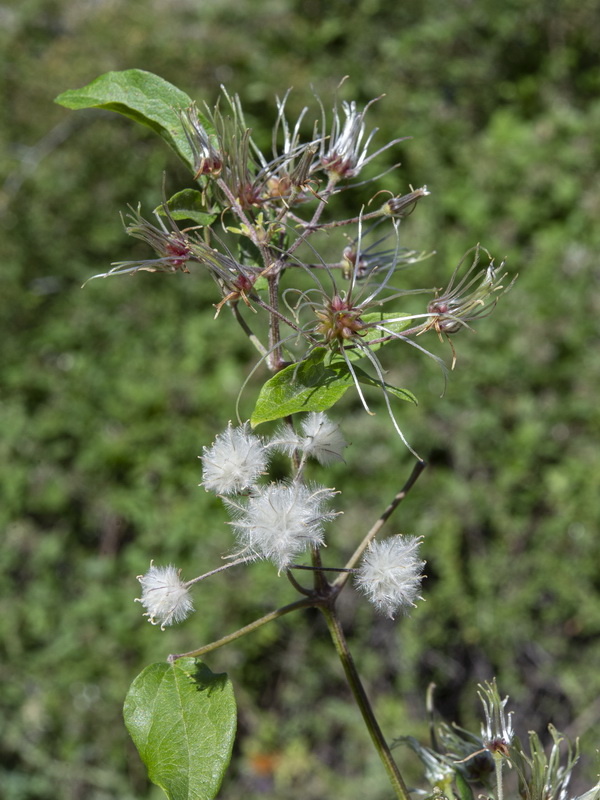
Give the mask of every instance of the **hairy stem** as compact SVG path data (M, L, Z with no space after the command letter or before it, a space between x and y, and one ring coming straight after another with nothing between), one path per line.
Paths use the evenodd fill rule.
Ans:
M499 753L494 753L493 755L495 764L496 784L496 800L503 800L503 778L502 774L503 768L503 756Z
M305 240L309 236L317 230L318 223L322 213L327 204L329 197L335 186L336 181L330 177L328 184L324 192L319 195L320 201L309 223L304 223L304 229L293 243L288 249L285 254L286 260Z
M253 243L260 251L265 267L271 266L272 262L269 250L261 239L257 234L251 219L245 213L237 199L236 199L223 179L219 178L217 183L229 201L231 209L245 227L247 231L246 235L250 238Z

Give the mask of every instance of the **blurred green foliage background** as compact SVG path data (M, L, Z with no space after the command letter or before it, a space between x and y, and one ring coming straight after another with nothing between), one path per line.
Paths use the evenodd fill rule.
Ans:
M416 285L443 285L462 254L479 240L521 277L478 331L455 337L459 360L444 399L437 369L411 348L396 351L389 379L416 392L421 406L401 408L403 429L431 465L386 530L424 535L425 603L396 624L378 617L352 593L341 610L356 657L389 739L410 732L425 736L423 691L435 680L438 705L446 716L468 726L478 719L475 684L496 674L502 694L510 693L518 730L544 729L548 722L582 739L589 787L599 766L594 757L600 734L599 340L600 78L597 62L600 16L595 0L426 0L413 4L385 0L255 0L251 3L180 0L22 0L0 5L1 359L0 796L9 800L157 800L163 793L150 785L121 721L121 705L129 683L146 664L209 641L294 598L288 583L263 564L215 578L196 592L197 615L163 634L141 619L136 578L150 562L175 563L190 577L216 565L232 542L220 503L199 488L201 448L232 419L238 387L256 358L225 312L213 322L214 286L197 275L147 275L80 284L115 261L149 255L124 233L117 213L140 201L147 212L159 203L163 171L170 191L190 184L182 167L154 135L108 112L68 112L51 103L57 93L83 85L104 71L137 67L157 73L200 101L215 102L220 84L241 95L257 137L266 137L274 117L274 97L293 85L290 110L314 102L310 85L326 100L346 74L344 97L362 102L386 93L369 115L381 142L401 135L414 137L398 148L404 166L383 182L397 193L426 183L432 193L403 225L403 245L438 252L406 278ZM305 614L273 625L206 659L213 671L228 670L239 694L240 731L232 769L220 793L223 798L384 798L390 794L317 615ZM367 419L354 397L335 411L350 441L347 464L320 478L343 491L338 502L347 514L332 531L331 562L350 549L411 472L409 453L391 437L385 409ZM411 782L419 775L411 755L399 754ZM450 358L431 334L429 345ZM248 414L256 381L245 396Z

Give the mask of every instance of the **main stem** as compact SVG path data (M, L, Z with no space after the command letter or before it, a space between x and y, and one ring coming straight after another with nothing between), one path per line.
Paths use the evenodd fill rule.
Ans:
M372 740L385 768L396 795L401 800L410 800L410 795L383 735L361 681L338 618L333 608L321 606L331 636L356 702L360 710Z

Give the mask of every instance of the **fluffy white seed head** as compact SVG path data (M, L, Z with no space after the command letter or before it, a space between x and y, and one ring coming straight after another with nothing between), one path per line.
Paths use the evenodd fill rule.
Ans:
M314 458L325 466L335 460L343 460L342 451L348 445L338 425L332 421L322 412L311 412L303 420L301 424L302 436L286 426L279 429L271 441L271 445L291 455L295 451L301 451L305 456Z
M302 441L302 448L305 454L314 458L324 465L336 460L343 460L342 453L347 444L338 425L331 420L322 412L310 412L302 422L301 427L304 434Z
M302 437L291 427L287 425L282 425L277 430L269 442L269 446L290 456L296 451L302 450Z
M150 568L144 575L138 576L142 589L142 598L136 598L137 602L141 602L146 610L145 615L153 625L159 624L162 630L169 625L183 621L194 610L187 586L180 578L180 570L171 565L164 567L156 567L151 563Z
M239 493L254 485L267 466L268 453L261 440L250 432L248 422L234 429L230 424L226 430L217 436L213 445L209 448L204 447L203 464L203 484L206 490L225 495Z
M232 524L245 553L273 561L279 570L286 569L293 562L294 558L310 546L320 546L323 542L323 524L336 516L335 512L327 511L324 507L335 493L332 489L296 484L273 483L255 492L245 505L228 503L235 517Z
M375 607L391 618L400 610L406 612L415 605L422 577L422 572L425 562L418 558L418 549L421 543L421 537L411 537L398 535L379 542L373 541L365 553L357 574L356 581L358 587Z

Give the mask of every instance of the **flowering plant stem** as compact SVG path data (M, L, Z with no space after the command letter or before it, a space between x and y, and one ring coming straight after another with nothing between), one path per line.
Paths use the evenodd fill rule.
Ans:
M243 636L254 631L263 625L300 608L309 607L315 604L312 597L306 597L271 612L230 634L195 650L184 653L174 654L170 654L167 660L171 663L183 657L200 657L242 637Z
M493 753L494 760L496 779L496 800L503 800L503 779L502 775L503 767L503 757L501 753L497 752Z
M396 796L402 800L410 800L410 795L383 735L361 681L334 607L322 607L321 609L325 617L331 637L345 672L346 677L375 747L382 761L395 792Z
M410 795L386 742L360 678L335 609L336 600L361 556L370 543L411 489L426 466L425 461L419 461L415 465L407 481L368 532L340 575L332 584L326 578L327 567L323 567L319 547L314 547L312 551L312 567L300 567L314 570L314 589L310 590L300 585L294 578L292 570L288 569L286 573L293 586L305 596L298 600L269 613L233 633L192 651L170 655L167 660L172 663L183 657L200 657L234 641L268 623L293 611L308 607L318 607L324 615L334 646L342 664L349 685L375 747L383 763L396 796L402 800L410 800Z
M221 497L230 515L237 548L227 563L184 582L176 565L151 565L139 578L145 617L162 629L185 620L194 609L190 588L242 562L269 561L287 578L300 598L207 645L148 666L132 683L124 708L125 722L153 781L173 800L183 797L215 798L231 757L236 725L235 699L226 675L215 675L197 659L293 611L311 607L322 612L352 692L397 798L410 800L409 792L384 738L350 652L336 609L337 598L352 575L356 588L388 617L416 606L425 564L417 553L423 537L397 534L380 541L377 536L426 466L405 439L390 401L417 402L411 391L387 383L379 352L390 344L409 345L435 361L446 377L446 364L416 340L432 330L451 347L453 369L457 359L452 337L488 315L515 280L504 286L504 262L497 268L487 249L476 244L456 266L445 289L413 289L397 283L400 271L429 255L401 246L400 223L429 192L425 186L372 205L383 189L341 219L334 198L338 193L372 183L399 165L357 183L362 168L407 137L396 138L373 151L370 146L378 128L367 132L365 114L378 97L359 109L355 101L335 101L330 116L317 97L321 113L308 140L301 129L306 107L293 124L284 112L288 93L278 100L271 152L263 152L252 138L238 97L227 94L204 114L186 94L153 73L134 69L102 75L86 87L62 93L56 102L71 109L105 108L125 115L157 131L190 169L198 188L183 190L163 199L151 222L130 205L125 231L153 248L152 258L114 262L109 270L93 277L138 273L203 273L217 284L216 317L225 305L261 357L242 385L242 391L261 363L273 373L260 390L249 420L228 427L202 455L203 488ZM378 388L396 433L418 460L405 484L366 534L344 567L323 566L321 554L326 542L325 526L339 515L329 505L337 490L305 479L309 459L325 467L340 459L347 443L339 426L325 415L353 385L365 411L372 416L364 388ZM519 794L531 800L566 798L570 775L580 755L568 742L566 764L561 764L559 748L564 737L550 725L554 746L547 757L536 733L529 733L530 756L522 749L494 680L479 687L485 718L480 737L441 722L429 749L410 736L399 738L420 756L433 791L428 796L472 798L469 782L485 788L493 800L504 800L503 761L516 768ZM420 307L388 310L388 303L429 292L433 298ZM283 453L292 460L286 479L269 477L280 465L271 466L273 453ZM280 420L286 421L270 438L253 433L256 426ZM296 577L294 570L313 570L313 586L304 586ZM573 800L600 800L599 784ZM310 553L312 566L296 563ZM194 223L181 229L178 220Z

